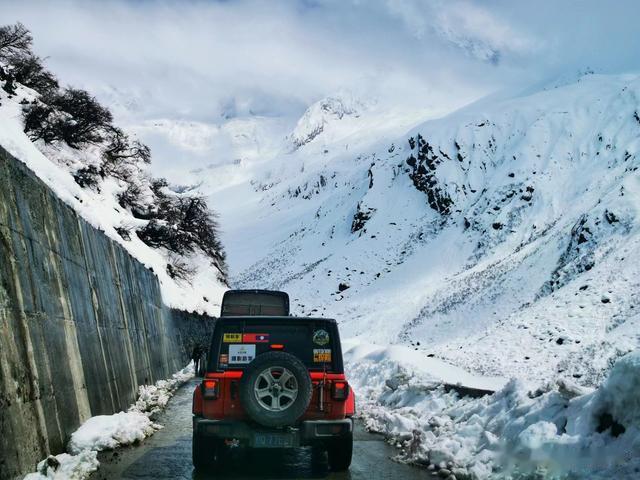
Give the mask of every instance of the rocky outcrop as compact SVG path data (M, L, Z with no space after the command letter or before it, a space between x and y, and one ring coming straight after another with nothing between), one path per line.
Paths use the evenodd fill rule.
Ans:
M426 194L429 206L442 215L446 215L450 214L453 201L444 189L439 186L436 171L437 167L444 161L451 161L450 157L445 153L439 150L439 155L434 153L433 147L419 134L415 140L412 136L408 141L412 152L406 161L407 165L411 168L409 175L416 189Z

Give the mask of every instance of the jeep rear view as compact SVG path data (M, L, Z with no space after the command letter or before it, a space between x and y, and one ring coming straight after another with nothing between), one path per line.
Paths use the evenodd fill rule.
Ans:
M338 329L335 320L287 316L289 305L286 293L257 291L228 291L222 306L223 314L217 322L212 339L205 377L193 394L193 463L197 470L214 465L228 446L239 446L249 448L291 448L310 446L326 450L330 468L336 471L347 470L351 462L353 437L353 416L355 412L355 397L345 377ZM277 312L279 315L263 315L264 310Z

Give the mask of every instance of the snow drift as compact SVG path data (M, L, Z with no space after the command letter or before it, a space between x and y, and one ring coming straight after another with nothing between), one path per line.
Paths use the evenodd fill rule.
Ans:
M580 479L635 478L640 470L640 462L636 454L640 445L640 353L627 354L618 361L601 387L590 392L565 379L560 380L542 390L531 391L522 381L512 380L493 395L479 399L461 398L454 392L447 393L440 384L430 381L430 368L408 369L400 362L378 362L364 357L351 349L346 356L352 375L351 381L360 395L362 416L368 428L384 434L402 450L397 459L422 465L445 476L452 472L458 479L519 478L565 478Z

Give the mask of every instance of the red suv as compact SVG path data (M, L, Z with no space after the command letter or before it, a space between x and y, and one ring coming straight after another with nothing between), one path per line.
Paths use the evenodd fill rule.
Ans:
M193 462L196 469L207 467L216 461L227 444L252 448L293 448L303 446L321 447L327 451L330 468L335 471L347 470L351 464L353 437L353 416L355 412L355 397L345 377L338 328L334 319L289 317L289 301L286 293L260 290L232 290L223 297L222 314L215 326L204 378L193 393Z

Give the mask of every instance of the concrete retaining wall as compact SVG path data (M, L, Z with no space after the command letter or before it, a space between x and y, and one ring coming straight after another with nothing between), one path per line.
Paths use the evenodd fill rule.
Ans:
M34 469L36 463L50 453L62 453L71 433L90 416L113 413L125 409L135 401L138 386L166 378L186 364L194 342L209 338L214 319L171 310L163 305L157 278L117 244L82 219L29 170L0 147L0 478L11 478Z

